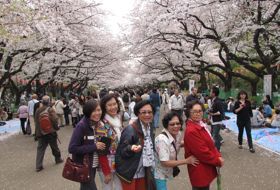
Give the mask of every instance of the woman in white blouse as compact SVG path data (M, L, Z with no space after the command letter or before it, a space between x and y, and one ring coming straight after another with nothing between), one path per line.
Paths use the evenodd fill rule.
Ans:
M191 164L195 166L198 164L198 160L195 157L191 156L185 159L179 160L177 158L182 142L182 136L180 130L183 121L177 113L173 112L168 112L164 117L162 121L164 129L155 139L156 158L155 173L156 184L158 190L167 190L167 180L172 178L179 174L178 165Z

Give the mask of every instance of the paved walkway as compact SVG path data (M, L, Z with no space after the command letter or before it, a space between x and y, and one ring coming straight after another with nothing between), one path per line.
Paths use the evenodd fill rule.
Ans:
M0 180L0 190L39 190L61 190L65 189L70 190L79 189L79 184L66 180L61 176L63 164L55 165L54 160L51 153L50 148L47 149L44 161L44 170L39 173L35 172L35 165L36 149L37 143L34 142L32 137L17 134L3 141L0 141L0 161L1 165ZM273 154L268 151L258 147L256 147L256 154L251 154L248 149L238 150L236 142L236 136L231 133L226 133L222 132L225 140L225 143L222 148L222 153L225 160L225 165L222 171L223 179L222 177L223 190L280 190L280 156ZM187 174L186 167L182 165L181 170L181 174L169 183L169 190L176 190L191 189ZM59 131L59 136L62 143L60 146L64 160L67 156L67 148L72 131L71 127L67 126ZM98 175L96 179L98 185L100 184ZM180 152L180 157L183 158L183 151ZM215 182L213 182L212 189L215 189Z

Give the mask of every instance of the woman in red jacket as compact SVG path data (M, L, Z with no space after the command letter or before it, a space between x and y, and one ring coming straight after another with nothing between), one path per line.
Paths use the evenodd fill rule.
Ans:
M188 164L188 170L191 183L194 190L209 190L210 183L217 177L217 172L216 167L220 167L223 166L224 161L219 152L216 148L213 140L210 133L207 128L206 124L202 121L203 115L203 105L198 101L191 101L187 106L187 110L186 114L188 118L186 124L186 128L184 140L185 158L192 156L196 157L199 161L199 163L196 167L192 165Z

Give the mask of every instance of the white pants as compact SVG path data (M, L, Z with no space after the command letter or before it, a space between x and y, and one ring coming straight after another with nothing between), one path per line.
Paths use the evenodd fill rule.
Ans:
M32 135L36 134L35 133L35 125L34 116L31 116L30 114L29 118L31 130Z
M105 179L102 171L97 172L99 173L100 178L102 186L102 189L105 190L122 190L122 188L120 180L116 174L115 172L111 174L112 176L112 177L111 181L107 184L104 183L104 179Z

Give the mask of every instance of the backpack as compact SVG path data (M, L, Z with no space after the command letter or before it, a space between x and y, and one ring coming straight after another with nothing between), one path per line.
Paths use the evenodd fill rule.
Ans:
M41 131L42 134L44 135L49 134L55 131L53 128L52 124L49 117L49 109L51 108L48 108L46 109L42 112L40 113L39 118L39 124Z
M126 93L124 94L122 100L123 98L123 102L128 103L129 101L129 95Z

